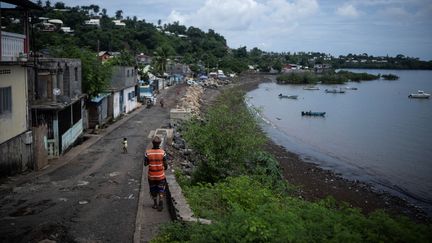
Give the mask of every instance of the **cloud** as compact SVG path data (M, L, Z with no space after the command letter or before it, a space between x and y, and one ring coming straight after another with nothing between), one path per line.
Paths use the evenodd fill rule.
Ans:
M253 0L234 0L230 1L218 0L207 0L203 6L194 12L187 14L182 14L173 9L167 19L169 21L178 21L184 24L197 26L204 28L210 28L220 30L220 29L229 30L237 30L248 29L251 24L255 21L256 17L261 15L263 11L263 5Z
M395 7L391 6L386 8L379 12L383 15L383 16L398 20L402 21L407 19L411 17L411 14L401 7Z
M354 5L350 4L346 4L337 8L336 13L341 16L349 17L353 17L354 18L359 16L359 12L357 10Z
M182 14L174 9L168 17L168 21L178 21L187 25L198 25L199 27L216 29L218 31L224 31L245 30L257 28L261 26L271 27L276 25L285 24L290 24L291 21L298 21L302 18L314 14L318 9L318 4L316 0L297 0L293 1L279 0L272 0L261 2L254 0L206 0L205 4L194 12Z

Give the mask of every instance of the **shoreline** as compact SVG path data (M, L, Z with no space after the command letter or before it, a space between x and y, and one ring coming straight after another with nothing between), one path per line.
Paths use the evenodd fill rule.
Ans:
M378 191L371 185L367 183L358 181L354 181L343 178L333 171L324 169L317 164L301 159L299 155L289 151L284 147L275 143L266 133L267 141L264 146L265 150L273 155L278 161L281 167L283 176L286 181L299 188L295 192L295 196L310 201L316 201L331 196L338 202L345 202L351 207L359 208L363 213L367 214L379 209L383 209L392 215L404 215L418 222L431 222L431 219L425 212L399 197L386 192ZM240 75L237 83L241 90L248 92L258 88L259 84L271 81L265 75L251 74Z

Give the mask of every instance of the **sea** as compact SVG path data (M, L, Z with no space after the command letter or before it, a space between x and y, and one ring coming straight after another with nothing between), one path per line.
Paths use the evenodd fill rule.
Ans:
M273 141L283 146L288 150L297 154L306 161L317 164L322 168L331 170L350 180L357 180L368 183L377 191L383 191L402 198L422 209L430 216L432 215L432 99L408 99L409 94L422 90L427 93L432 93L432 71L418 70L345 69L354 72L365 72L373 74L396 74L400 79L393 81L380 80L356 82L349 82L343 85L317 85L321 90L304 90L305 85L279 85L274 81L260 84L258 88L246 94L247 103L256 109L263 122L261 124L262 128ZM348 86L358 90L348 90L343 94L326 93L325 89L343 89ZM301 116L302 111L326 112L324 117ZM278 94L289 95L298 95L298 99L279 98Z

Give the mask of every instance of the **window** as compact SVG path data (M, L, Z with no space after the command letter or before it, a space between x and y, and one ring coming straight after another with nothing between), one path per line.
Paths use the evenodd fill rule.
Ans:
M11 70L9 69L2 69L1 71L0 69L0 74L11 74Z
M2 87L4 88L0 88L0 115L3 114L8 113L12 111L12 98L11 87Z
M75 81L78 81L78 67L75 67L74 70Z
M130 75L130 70L128 68L127 73L127 77L131 76Z
M128 94L128 98L129 100L133 100L136 96L134 91L133 91L129 93Z

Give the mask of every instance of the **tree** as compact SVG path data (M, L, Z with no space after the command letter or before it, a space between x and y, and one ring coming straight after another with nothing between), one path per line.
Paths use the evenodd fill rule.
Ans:
M82 83L83 91L91 96L96 96L100 93L104 91L108 88L112 73L112 66L108 63L103 64L97 59L97 54L87 49L81 49L73 45L68 46L63 46L59 48L53 48L51 52L55 57L70 58L77 58L81 60L82 78Z
M235 50L234 52L234 56L237 58L245 58L247 57L247 53L246 46L242 47L241 47Z
M65 8L65 4L62 2L56 2L54 6L55 9L64 9Z
M90 8L92 8L94 13L97 14L99 12L100 8L98 5L92 5L94 4L90 5Z
M48 0L45 2L45 7L47 8L51 8L51 2Z
M166 71L166 68L168 61L169 56L173 53L172 47L171 49L167 46L160 46L162 47L158 47L154 53L154 55L153 60L156 71L159 75L163 75Z
M38 6L42 7L42 0L38 0L37 3Z
M123 11L121 10L117 10L115 14L116 19L122 19L123 18L122 13L123 15Z
M124 51L121 51L120 55L109 60L110 64L120 66L135 66L136 64L134 57L128 52Z
M102 16L105 17L107 16L107 11L104 7L102 10Z

